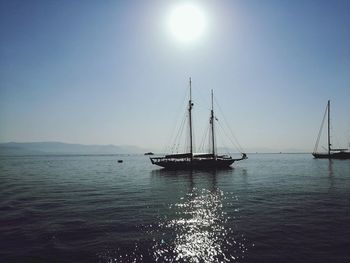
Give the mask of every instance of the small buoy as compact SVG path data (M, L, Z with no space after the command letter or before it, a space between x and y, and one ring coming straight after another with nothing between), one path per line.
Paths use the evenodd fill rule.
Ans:
M122 160L118 160L118 163L122 163L124 161Z

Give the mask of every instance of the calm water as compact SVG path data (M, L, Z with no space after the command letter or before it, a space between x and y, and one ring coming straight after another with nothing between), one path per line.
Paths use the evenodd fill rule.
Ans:
M0 157L0 262L297 262L350 262L350 161L314 160L311 155L297 154L249 155L249 160L236 163L233 169L214 172L167 172L152 166L146 156L50 156ZM123 159L125 163L117 163L117 159Z

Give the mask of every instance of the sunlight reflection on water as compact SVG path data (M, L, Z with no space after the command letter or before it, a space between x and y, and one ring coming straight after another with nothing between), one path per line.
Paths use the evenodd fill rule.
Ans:
M223 205L233 203L229 199L236 198L233 196L227 196L220 190L215 190L211 191L204 189L201 190L194 188L188 194L177 203L169 207L175 211L176 218L165 222L160 225L159 231L168 232L172 232L176 235L170 242L164 238L152 247L154 261L159 262L236 262L244 257L247 249L244 243L244 237L236 237L234 229L227 224L230 219L224 211Z
M136 242L133 247L126 252L123 248L118 248L113 251L107 251L99 255L101 262L146 262L150 261L155 262L241 262L245 257L248 251L246 238L235 231L236 225L234 220L238 217L239 210L236 206L237 197L232 193L225 193L219 189L208 190L192 187L189 192L179 199L178 203L172 204L168 207L169 215L159 220L158 224L152 224L148 225L143 228L144 234L152 239L145 249L145 244ZM234 213L231 217L225 212L228 209Z

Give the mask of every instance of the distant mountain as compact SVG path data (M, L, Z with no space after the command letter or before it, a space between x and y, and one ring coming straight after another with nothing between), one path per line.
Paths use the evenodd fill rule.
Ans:
M125 145L118 146L114 145L92 145L72 144L57 142L38 142L22 143L10 142L8 143L0 143L0 155L10 155L43 154L122 154L143 153L149 151L149 149L143 149L137 146Z
M151 151L155 151L151 149L146 149L135 146L129 145L93 145L73 144L58 142L26 142L22 143L11 142L7 143L0 143L0 155L36 155L45 154L137 154ZM288 149L280 150L265 148L251 148L249 149L245 149L247 153L276 153L280 152L287 153L294 153L307 152L302 150L296 149ZM237 150L224 148L218 148L219 153L237 153Z

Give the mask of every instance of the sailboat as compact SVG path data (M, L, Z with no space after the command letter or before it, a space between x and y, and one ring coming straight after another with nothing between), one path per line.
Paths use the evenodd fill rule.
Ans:
M315 157L313 158L322 159L350 159L350 153L347 148L342 148L334 149L332 148L330 130L330 100L328 100L324 117L323 118L322 122L318 136L313 153L311 154ZM327 125L327 140L328 148L326 153L318 153L317 150L321 134L322 134L323 125L325 120L326 115L326 113L328 118Z
M211 91L211 110L209 124L210 122L211 136L210 138L211 142L211 152L198 154L194 153L193 140L192 109L194 105L192 98L192 82L190 77L189 85L190 87L190 94L188 104L188 115L189 135L189 152L172 154L166 155L162 157L150 157L152 164L168 169L178 170L197 169L218 169L227 168L231 166L235 161L240 161L248 158L246 154L243 152L241 158L234 159L229 155L219 155L217 154L215 138L215 127L214 122L216 119L214 113L213 95L213 91Z

